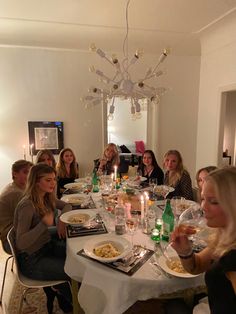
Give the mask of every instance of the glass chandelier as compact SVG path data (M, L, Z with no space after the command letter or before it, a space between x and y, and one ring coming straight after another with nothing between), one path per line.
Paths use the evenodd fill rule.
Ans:
M121 63L115 55L109 56L101 49L96 47L95 44L91 44L90 50L96 53L113 67L115 72L111 78L100 70L92 66L89 67L89 71L96 74L101 82L105 84L106 88L92 87L88 89L89 94L81 99L85 103L86 109L101 103L103 100L106 104L110 103L108 115L108 120L112 120L115 112L115 98L130 99L130 112L133 120L140 118L141 114L142 103L151 103L158 104L162 95L168 90L164 87L156 87L148 85L147 81L151 79L160 77L164 72L158 69L159 65L165 60L169 52L168 49L164 49L160 56L156 65L152 68L149 68L140 80L133 80L129 72L130 67L131 67L137 63L142 55L142 51L138 50L135 53L132 58L129 59L128 54L128 36L129 32L128 11L130 0L128 0L126 7L126 34L123 43L123 53L124 57Z

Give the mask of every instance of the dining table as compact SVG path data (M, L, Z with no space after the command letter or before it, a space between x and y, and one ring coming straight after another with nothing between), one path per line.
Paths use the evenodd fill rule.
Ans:
M67 252L65 266L65 271L72 280L73 292L74 313L78 313L78 304L76 307L76 300L86 314L119 314L123 313L138 300L142 301L155 298L170 298L177 295L183 297L191 291L192 296L197 291L204 289L204 277L201 273L201 275L189 278L183 278L180 276L171 276L165 272L161 272L152 265L148 259L132 276L117 271L109 267L105 264L99 263L95 260L89 259L78 254L84 247L87 241L94 237L99 237L97 234L67 238ZM107 227L108 237L115 235L114 226L114 216L105 212L102 200L101 193L90 193L95 205L93 211L103 217ZM154 250L154 241L151 240L150 235L144 234L140 228L135 233L133 239L134 244L138 244L150 250ZM118 237L124 237L130 241L130 235L126 233ZM77 296L76 282L80 282L80 287Z

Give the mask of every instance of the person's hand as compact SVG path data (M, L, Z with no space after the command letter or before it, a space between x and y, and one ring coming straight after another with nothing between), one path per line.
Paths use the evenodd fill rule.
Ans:
M53 226L54 224L54 214L52 211L47 213L42 217L42 221L45 225L49 226Z
M171 235L171 246L176 250L177 254L182 255L188 255L191 250L192 250L192 246L191 242L188 238L189 235L192 235L196 233L196 232L193 228L189 227L185 227L184 230L181 225L179 226L177 226Z
M57 225L57 229L58 235L60 239L63 238L67 237L66 236L66 224L60 220L60 219L59 217Z
M105 158L101 158L100 160L100 164L99 167L102 167L106 165L107 163L107 159Z

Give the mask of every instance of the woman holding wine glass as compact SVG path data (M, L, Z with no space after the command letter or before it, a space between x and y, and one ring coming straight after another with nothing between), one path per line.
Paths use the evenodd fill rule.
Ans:
M235 313L236 307L236 235L235 231L236 227L236 198L235 194L236 186L236 167L228 167L226 168L213 171L205 178L202 190L202 206L208 226L214 228L215 232L209 240L208 246L199 253L193 253L191 241L187 237L195 233L194 229L188 228L182 231L180 227L176 228L172 234L172 247L176 250L185 269L192 274L197 274L205 272L205 279L208 290L208 295L210 312L216 314L224 313L231 314Z

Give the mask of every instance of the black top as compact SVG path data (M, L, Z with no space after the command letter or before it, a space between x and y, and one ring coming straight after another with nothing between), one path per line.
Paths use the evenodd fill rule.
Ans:
M227 253L217 261L213 262L211 269L206 272L205 277L206 284L208 288L208 293L209 303L211 314L236 314L236 296L231 283L226 276L226 272L236 271L236 250L232 250Z
M163 183L164 178L164 174L161 168L158 166L159 167L155 167L150 174L151 175L144 175L145 171L144 170L144 166L141 170L140 168L141 172L141 174L142 176L147 178L147 181L144 181L148 183L150 178L157 178L158 185L162 185Z
M178 196L183 197L190 200L193 200L193 193L191 180L190 176L187 171L184 171L181 177L177 182L175 186L173 186L175 190L172 192L168 194L168 198L173 198L171 197ZM169 174L170 173L166 172L164 180L164 184L169 185Z

